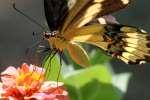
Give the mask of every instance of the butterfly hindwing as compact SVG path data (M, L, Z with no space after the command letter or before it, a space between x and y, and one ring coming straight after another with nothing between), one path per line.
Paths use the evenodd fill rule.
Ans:
M125 25L109 24L111 25L106 25L105 28L107 32L108 33L104 33L113 41L109 42L109 46L107 52L109 52L111 55L116 57L122 60L127 63L134 64L140 64L145 63L149 61L150 61L150 34L142 30L132 26Z

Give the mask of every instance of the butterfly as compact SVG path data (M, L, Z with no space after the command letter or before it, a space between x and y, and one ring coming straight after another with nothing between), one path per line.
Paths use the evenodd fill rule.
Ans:
M50 30L50 32L43 32L43 36L48 42L52 50L57 52L62 52L66 50L74 61L78 64L84 67L88 66L90 65L89 58L87 53L81 45L82 43L85 44L89 44L98 47L103 50L108 54L119 59L128 64L140 64L148 62L150 59L150 35L145 31L139 28L137 28L133 26L125 25L114 23L110 23L100 24L99 20L97 19L101 19L105 20L104 16L112 13L126 7L129 3L131 1L127 0L44 0L44 7L46 19Z

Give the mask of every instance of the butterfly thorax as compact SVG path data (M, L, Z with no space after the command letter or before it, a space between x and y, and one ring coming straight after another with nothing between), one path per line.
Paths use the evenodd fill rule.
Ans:
M53 31L51 32L43 32L43 35L46 40L48 40L49 44L54 48L59 49L57 50L63 51L66 47L68 42L67 41L59 32L60 31Z

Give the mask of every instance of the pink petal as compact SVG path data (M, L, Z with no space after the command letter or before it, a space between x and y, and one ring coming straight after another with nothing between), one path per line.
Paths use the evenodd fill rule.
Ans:
M57 100L69 100L69 99L68 95L56 95Z
M1 94L3 93L3 86L1 82L0 84L0 98L1 100L2 96Z
M16 68L12 66L9 66L5 71L1 73L1 75L5 75L6 74L14 76L18 76L18 73Z
M20 100L16 98L15 98L11 96L10 97L9 95L8 100ZM7 99L6 98L6 100L7 100Z
M50 92L59 87L59 88L63 87L63 83L59 82L58 81L58 85L57 87L57 82L53 81L47 81L43 83L41 87L40 91L45 92Z
M18 86L17 88L20 93L24 95L26 94L26 91L23 86Z
M29 69L32 73L32 71L35 72L40 73L38 74L44 75L44 69L37 66L31 64L29 67Z
M15 67L11 66L9 67L5 70L5 71L1 73L1 79L3 84L7 86L14 86L16 84L16 80L15 80L18 75L18 73Z
M10 77L10 78L6 76L3 76L1 79L3 83L3 85L8 86L6 87L11 87L16 85L16 82L14 78Z
M44 100L55 100L55 95L49 94L51 95L48 95L44 93L34 93L33 95L29 97L25 97L25 99L31 99ZM58 100L59 100L59 99L58 98Z
M23 63L21 66L21 70L20 68L21 73L28 73L29 71L29 65L27 63Z
M31 99L44 100L69 100L69 97L68 96L60 95L51 94L41 93L34 93L33 95L29 97L25 97L25 99Z
M58 100L69 100L68 93L64 88L63 83L61 82L57 82L59 83L52 81L46 81L48 82L44 82L44 83L41 87L40 92L46 93L47 95L50 94L48 95L52 94L55 95L55 99Z
M32 83L31 82L30 89L33 90L39 90L41 86L42 82L37 81Z

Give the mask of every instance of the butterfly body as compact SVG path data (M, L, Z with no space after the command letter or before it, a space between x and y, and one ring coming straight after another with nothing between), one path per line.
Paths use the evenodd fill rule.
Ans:
M59 5L54 4L54 0L44 0L45 10L46 14L46 18L51 32L45 32L44 35L45 38L49 43L51 47L56 49L62 52L66 49L74 61L78 64L82 66L89 66L89 62L88 55L85 50L81 47L80 43L84 43L96 46L102 49L109 54L109 55L114 56L120 59L126 63L139 64L149 61L150 55L149 53L150 47L149 45L150 39L149 40L150 35L139 29L135 27L126 25L123 25L116 23L102 23L98 21L99 18L103 18L107 22L107 20L102 16L108 14L125 7L129 4L129 0L74 0L57 0Z
M66 47L68 42L66 42L68 41L57 32L59 31L55 31L51 32L44 32L43 34L44 38L48 40L48 41L52 47L59 50L59 51L63 51Z

